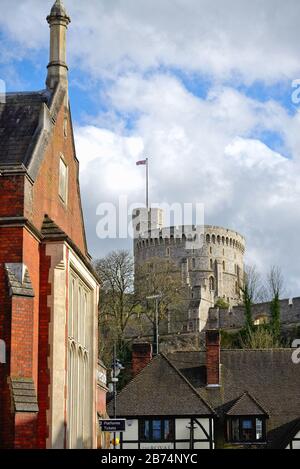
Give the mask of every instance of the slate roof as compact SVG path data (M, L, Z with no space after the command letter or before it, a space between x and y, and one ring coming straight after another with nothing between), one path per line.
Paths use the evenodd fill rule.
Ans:
M192 415L213 415L213 411L205 401L177 369L172 364L167 357L161 354L154 358L149 365L144 368L118 395L117 401L118 417L147 416L155 416ZM108 413L112 415L112 401L108 406Z
M40 115L43 105L48 102L50 92L42 91L41 92L25 93L7 93L5 103L0 103L0 166L18 166L23 165L27 168L30 158L30 145L35 135L38 130Z

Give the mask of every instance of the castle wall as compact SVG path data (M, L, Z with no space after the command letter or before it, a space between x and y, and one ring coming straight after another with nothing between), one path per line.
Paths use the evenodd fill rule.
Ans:
M209 312L207 327L220 328L226 330L241 329L244 325L245 319L244 306L235 306L230 309L211 308ZM286 299L280 300L281 322L283 328L287 328L291 326L300 324L300 298L295 298L293 299ZM267 317L270 321L270 302L253 305L252 312L253 320L256 321Z

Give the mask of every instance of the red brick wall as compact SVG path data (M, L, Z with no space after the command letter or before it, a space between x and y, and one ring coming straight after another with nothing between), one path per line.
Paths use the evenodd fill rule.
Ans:
M48 432L47 417L46 413L49 408L48 388L50 384L50 372L48 367L49 347L49 336L50 310L47 304L48 296L51 295L51 286L49 283L49 273L51 265L51 260L49 256L46 256L46 245L42 244L40 247L40 294L39 317L39 342L38 361L39 365L38 390L39 413L38 420L38 448L42 449L46 447L46 440L49 436Z
M14 447L16 438L15 417L12 411L11 395L7 382L7 376L33 378L37 388L37 378L36 374L37 368L37 348L35 344L38 336L36 326L38 315L35 305L37 298L19 297L10 298L8 289L6 272L4 267L5 263L26 263L30 270L34 273L39 260L32 248L34 244L38 246L38 241L33 239L26 229L19 227L0 227L0 337L5 340L7 348L7 364L0 367L0 417L1 421L0 430L0 447ZM35 282L34 289L38 292L40 284ZM34 278L30 272L32 282Z
M9 176L11 177L3 176L0 177L0 217L23 216L24 210L24 176L22 175L20 176Z
M11 410L11 404L10 393L7 382L7 377L10 373L10 347L11 325L11 300L8 294L7 280L4 265L7 262L20 262L22 258L22 229L13 227L1 227L0 230L0 337L5 340L7 349L7 363L4 365L0 365L0 447L12 447L14 436L14 419ZM0 202L0 207L4 208Z
M33 324L34 331L33 336L33 352L32 375L35 382L37 384L38 374L38 338L39 316L40 283L40 255L39 251L40 247L40 243L38 239L25 229L24 228L23 235L23 263L27 266L29 273L35 296L34 295Z
M34 331L33 316L33 299L19 296L12 298L11 317L12 315L11 324L11 339L10 348L11 352L10 369L10 377L15 378L21 377L24 378L33 378L33 361L34 357L33 342L33 335L38 331Z
M15 430L14 445L14 449L36 449L37 447L36 437L37 429L37 415L34 413L24 413L20 414L16 414L15 419Z

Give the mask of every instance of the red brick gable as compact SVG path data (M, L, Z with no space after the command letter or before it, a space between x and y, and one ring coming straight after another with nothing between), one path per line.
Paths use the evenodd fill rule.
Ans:
M87 250L83 218L81 204L79 182L79 163L76 156L70 111L62 104L57 116L57 120L47 147L35 181L32 186L28 180L25 187L25 199L24 216L40 231L46 213L63 230L80 250L83 254L87 256ZM67 204L64 204L59 197L59 166L61 154L63 156L68 168L68 197ZM64 135L65 118L67 121L67 136Z

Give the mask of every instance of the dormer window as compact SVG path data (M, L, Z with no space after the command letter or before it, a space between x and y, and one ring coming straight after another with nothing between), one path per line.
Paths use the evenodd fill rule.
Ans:
M227 426L227 433L228 441L234 443L255 443L264 442L266 439L266 419L260 416L242 416L238 417L232 417L228 419Z
M62 201L66 204L67 204L68 186L68 168L65 162L63 157L61 155L60 159L59 168L59 196Z
M266 441L266 421L268 417L268 414L261 405L249 392L245 392L233 405L227 413L227 440L232 443L250 443L252 444L264 442Z

